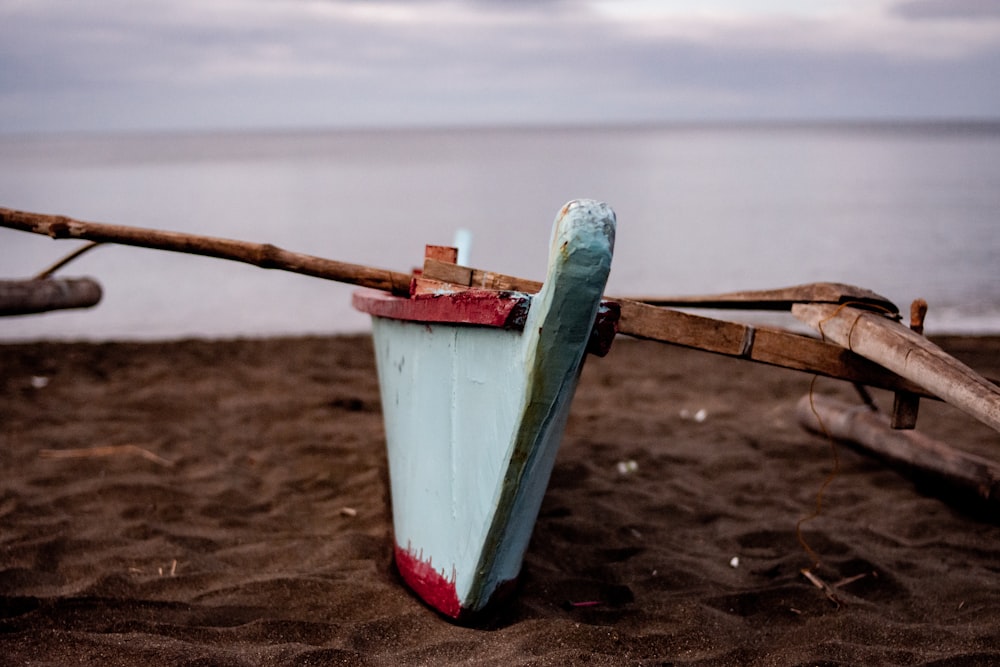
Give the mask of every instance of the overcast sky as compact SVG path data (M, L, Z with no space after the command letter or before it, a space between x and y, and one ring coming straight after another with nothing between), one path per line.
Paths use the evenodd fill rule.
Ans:
M221 129L380 126L655 122L668 121L861 118L1000 118L1000 0L466 0L351 1L345 0L0 0L0 133L90 130Z

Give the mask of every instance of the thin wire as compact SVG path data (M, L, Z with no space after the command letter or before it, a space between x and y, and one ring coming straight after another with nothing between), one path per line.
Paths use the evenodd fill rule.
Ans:
M823 500L826 490L840 473L840 458L836 442L827 429L815 405L815 384L819 377L814 375L811 381L809 391L809 400L810 408L822 432L828 441L833 459L833 467L824 480L816 494L815 508L810 514L799 519L796 524L796 538L813 563L814 568L819 566L820 558L817 552L809 545L802 532L803 525L819 517L823 510Z
M836 442L828 430L815 405L815 386L819 376L814 375L811 381L809 389L809 402L811 410L821 431L828 441L833 461L833 467L824 480L816 494L815 506L812 512L806 516L799 519L796 524L796 538L813 563L814 568L819 566L820 562L819 554L809 545L802 532L804 524L814 520L822 515L824 495L828 488L840 473L841 467L839 452ZM823 328L823 324L836 316L846 307L854 305L862 305L869 310L874 307L878 310L883 310L886 315L893 315L888 309L872 304L856 304L849 301L839 305L833 313L819 322L817 327L823 341L827 341ZM859 321L859 316L852 324L848 336L848 349L850 349L850 343L855 327Z

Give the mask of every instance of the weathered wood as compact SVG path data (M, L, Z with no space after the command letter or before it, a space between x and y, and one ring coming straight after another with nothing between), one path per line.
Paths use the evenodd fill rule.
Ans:
M673 344L775 366L817 374L886 389L900 389L926 396L933 396L914 383L905 380L871 362L830 343L774 328L755 326L714 319L627 300L614 300L621 305L620 333L639 338Z
M767 327L757 327L753 347L749 358L753 361L842 380L861 385L896 391L905 391L927 398L937 398L924 388L868 360L838 346L817 339Z
M891 390L902 390L927 397L934 395L867 360L831 343L772 328L758 327L686 313L629 299L606 297L622 307L617 332L629 336L692 348L800 371L808 372ZM542 285L538 282L428 259L424 262L423 277L457 285L535 293Z
M285 250L270 244L263 244L183 233L82 221L62 216L33 213L4 208L0 208L0 226L49 236L56 239L71 238L194 254L247 263L263 268L278 269L385 291L406 296L409 292L410 274L346 263Z
M632 300L658 306L675 307L693 307L723 309L758 310L772 310L789 311L794 303L831 303L835 304L856 303L897 314L898 309L890 300L869 290L855 286L838 283L820 282L767 290L742 291L715 295L702 295L640 298L632 296Z
M892 428L906 430L915 428L919 412L919 397L907 392L895 392L890 422ZM924 328L924 321L928 308L927 302L921 298L912 302L910 312L910 329L918 334L923 334Z
M964 452L915 431L892 430L888 418L863 406L852 406L822 395L806 395L797 404L797 419L808 430L853 443L881 458L921 471L938 475L986 500L993 501L1000 500L1000 465L987 459Z
M425 247L425 258L438 260L447 263L456 264L458 255L458 249L454 247L427 244Z
M409 298L397 297L375 290L357 290L352 296L352 304L356 309L376 317L388 318L413 322L446 322L450 324L463 324L519 330L523 328L530 305L530 297L521 293L500 292L489 290L470 290L448 295L418 294Z
M621 318L619 324L619 333L641 338L671 343L735 357L747 357L753 343L753 326L708 318L629 300L617 300L621 307Z
M817 329L825 339L830 340L922 386L942 399L995 429L1000 431L1000 388L951 356L925 338L898 322L877 314L849 307L820 304L796 304L792 311L795 316Z
M48 279L0 280L0 316L32 314L62 309L83 308L94 306L100 301L102 294L101 286L94 280L86 278L76 279Z
M536 293L542 288L542 282L491 272L441 261L436 259L426 259L424 263L423 276L456 285L481 289L487 289Z

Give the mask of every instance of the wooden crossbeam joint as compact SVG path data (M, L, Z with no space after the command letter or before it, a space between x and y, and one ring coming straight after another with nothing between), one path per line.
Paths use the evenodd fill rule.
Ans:
M918 416L920 399L917 395L904 391L897 391L894 395L894 399L890 422L891 429L908 430L915 428ZM922 334L924 329L924 321L928 308L927 302L922 299L917 299L911 303L910 318L910 329L916 333Z

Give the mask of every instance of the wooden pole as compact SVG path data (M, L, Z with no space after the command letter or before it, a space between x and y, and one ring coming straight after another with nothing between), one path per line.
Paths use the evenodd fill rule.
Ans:
M987 501L1000 501L1000 465L987 459L963 452L915 431L892 430L887 417L864 406L852 406L822 395L806 395L797 403L797 416L801 425L811 431L852 443L893 463L901 463L911 468L939 476Z
M907 392L895 392L891 417L891 428L896 429L911 429L915 428L919 412L919 397ZM923 334L924 328L924 321L928 308L927 302L922 299L912 301L910 313L910 329L918 334Z
M896 321L876 313L843 306L820 304L797 304L792 308L793 315L817 329L826 340L830 340L929 390L942 399L1000 432L1000 388L946 353L923 336Z
M80 279L40 279L18 280L0 280L0 316L22 315L45 312L53 310L91 307L100 301L102 294L100 285L92 279L82 278Z
M777 289L745 291L714 295L658 297L633 297L632 300L657 306L676 307L691 307L721 309L789 311L794 303L862 303L888 312L897 313L898 309L890 300L869 290L850 285L838 283L818 282Z
M0 226L49 236L56 239L70 238L194 254L247 263L263 268L278 269L380 290L403 296L409 295L409 274L341 262L285 250L270 244L263 244L183 233L82 221L62 216L50 215L0 208Z

